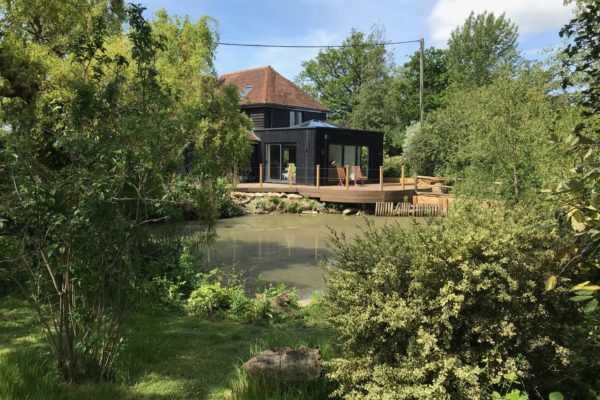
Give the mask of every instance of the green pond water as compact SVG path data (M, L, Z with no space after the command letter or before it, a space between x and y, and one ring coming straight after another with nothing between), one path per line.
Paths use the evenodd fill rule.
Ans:
M321 260L332 257L333 253L328 245L330 234L329 227L339 232L344 232L349 239L361 234L361 227L365 227L366 223L363 217L328 214L308 215L286 214L268 215L246 216L235 218L220 220L216 226L217 240L206 252L207 262L212 266L241 271L246 279L250 288L256 285L257 278L261 276L263 281L275 283L283 282L296 288L299 298L309 298L312 292L324 290L324 280L319 265ZM403 227L409 227L412 223L410 218L386 217L369 217L378 226L389 224L398 224ZM186 224L183 230L188 235L194 235L194 224Z

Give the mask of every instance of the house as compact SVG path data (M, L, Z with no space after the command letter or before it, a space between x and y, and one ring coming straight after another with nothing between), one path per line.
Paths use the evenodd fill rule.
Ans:
M296 85L277 72L272 67L268 66L221 75L221 83L235 85L240 91L240 109L252 118L253 126L253 151L249 180L257 181L259 177L259 164L263 164L263 178L265 182L287 183L291 163L293 179L297 184L316 185L316 165L321 167L321 184L338 183L336 166L360 166L363 174L369 179L378 179L378 170L383 160L383 134L379 132L345 129L326 122L328 108Z

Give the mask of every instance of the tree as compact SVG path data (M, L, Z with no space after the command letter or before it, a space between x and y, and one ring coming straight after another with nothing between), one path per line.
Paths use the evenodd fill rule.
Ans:
M402 148L406 129L414 122L420 120L420 106L419 102L420 90L420 52L415 52L408 62L396 70L391 80L389 92L386 98L386 111L393 119L389 126L394 131L388 135L392 138L393 147L398 149ZM426 113L431 112L445 105L447 94L448 80L446 54L445 50L430 47L424 51L424 106Z
M459 88L470 88L489 84L497 72L503 69L514 71L519 63L519 57L517 49L518 31L516 26L503 14L498 17L486 12L477 16L472 12L466 20L464 24L453 31L449 40L447 55L449 79L451 83Z
M300 86L326 105L331 108L330 119L333 123L346 124L350 122L352 113L357 103L361 85L368 80L373 83L386 78L386 72L389 61L384 47L379 44L383 41L383 34L381 30L376 29L368 36L361 32L353 30L348 38L346 38L340 48L330 48L320 52L314 60L304 61L302 65L304 69L295 79Z
M248 154L250 121L239 112L237 91L221 87L211 69L216 36L207 18L192 24L189 20L172 19L162 12L153 24L144 18L142 8L113 1L73 2L14 0L0 2L0 90L3 94L0 111L0 265L32 304L65 381L107 378L121 339L121 324L143 279L147 260L143 250L149 246L148 223L168 220L185 209L195 209L209 232L216 214L215 195L220 177L227 173L227 168ZM195 160L188 174L184 170L184 153Z
M552 141L561 136L561 132L576 124L576 109L562 96L549 94L549 78L547 73L537 68L527 71L522 71L516 79L507 74L498 75L490 85L468 90L451 93L447 107L429 114L425 127L407 143L405 153L408 163L417 167L419 173L432 173L463 178L458 186L465 193L479 197L517 200L526 198L557 182L556 175L567 162Z

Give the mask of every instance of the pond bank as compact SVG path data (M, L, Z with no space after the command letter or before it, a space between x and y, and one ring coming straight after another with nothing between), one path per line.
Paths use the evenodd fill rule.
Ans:
M275 213L300 214L343 214L347 215L356 214L372 214L372 207L357 207L357 205L347 206L337 203L327 203L318 201L295 193L273 192L258 192L254 193L240 192L233 192L231 195L233 201L240 209L240 214L249 215L257 215Z

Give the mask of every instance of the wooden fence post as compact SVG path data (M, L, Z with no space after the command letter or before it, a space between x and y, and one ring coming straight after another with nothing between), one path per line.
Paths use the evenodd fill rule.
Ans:
M401 170L401 180L402 190L406 189L405 188L405 167L404 163L402 163Z
M345 168L345 186L346 190L349 190L349 165L346 165Z
M316 166L316 184L318 190L320 187L320 166L318 163Z
M262 190L263 184L263 165L261 162L259 165L259 188L261 188Z
M288 162L287 174L288 180L288 186L291 187L292 183L292 175L290 165Z
M380 180L379 178L380 182L380 191L383 191L383 166L380 166L380 172L379 170Z

